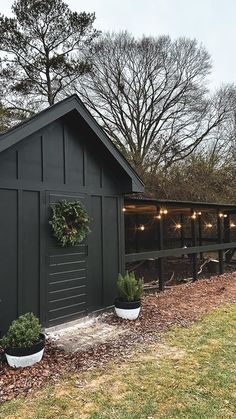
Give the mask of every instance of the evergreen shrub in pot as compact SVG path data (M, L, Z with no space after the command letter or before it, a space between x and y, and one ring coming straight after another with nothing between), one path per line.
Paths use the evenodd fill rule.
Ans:
M38 318L32 313L27 313L22 315L17 319L12 322L7 332L4 336L1 341L2 347L4 348L7 361L10 366L15 368L31 366L37 362L41 361L43 355L45 344L45 336L41 332L41 327Z
M133 320L137 319L139 315L141 307L141 297L143 293L144 283L143 278L136 279L134 272L131 273L127 272L123 277L120 273L117 282L119 297L115 301L115 311L118 317L120 317L124 319Z

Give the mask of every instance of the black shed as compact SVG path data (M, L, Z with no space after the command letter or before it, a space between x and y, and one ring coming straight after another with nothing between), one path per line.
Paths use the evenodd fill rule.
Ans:
M38 315L42 324L48 326L68 321L111 305L116 292L116 281L118 273L124 270L124 253L123 194L144 191L142 182L91 115L77 96L73 95L31 118L0 136L0 278L1 284L0 301L0 330L5 331L11 321L21 314L30 311ZM91 219L91 232L86 241L75 247L60 247L52 236L48 222L50 205L62 200L73 201L81 201L86 208Z

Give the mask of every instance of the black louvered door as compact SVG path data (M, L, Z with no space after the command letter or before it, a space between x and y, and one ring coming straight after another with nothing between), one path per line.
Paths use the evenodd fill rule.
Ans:
M60 247L54 238L49 233L47 249L47 303L48 307L47 324L51 326L56 324L73 320L87 313L87 263L88 247L86 241L74 247ZM48 207L63 200L71 201L81 201L86 208L86 195L63 194L50 192L47 196Z

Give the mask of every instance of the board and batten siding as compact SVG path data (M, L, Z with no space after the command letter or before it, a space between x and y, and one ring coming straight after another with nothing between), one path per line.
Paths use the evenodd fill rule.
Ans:
M94 133L78 114L59 119L4 151L0 155L0 301L1 331L5 330L10 321L22 313L31 311L40 316L41 323L46 326L76 318L79 314L83 314L111 305L116 292L116 282L117 274L124 269L124 248L123 225L123 194L131 191L131 180L96 137ZM86 242L82 244L83 252L78 252L76 248L69 251L59 247L51 235L48 223L49 207L58 195L58 200L65 199L71 200L77 197L83 202L91 218L91 232ZM80 265L84 267L84 275L78 275ZM72 282L73 276L79 279Z

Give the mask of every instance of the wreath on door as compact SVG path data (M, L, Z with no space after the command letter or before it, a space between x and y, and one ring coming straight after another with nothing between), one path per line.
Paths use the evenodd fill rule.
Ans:
M51 214L50 218L49 223L52 229L54 237L55 237L60 245L64 247L69 246L74 246L82 242L86 238L90 231L89 227L90 221L88 214L82 204L79 201L71 202L64 200L51 206Z

